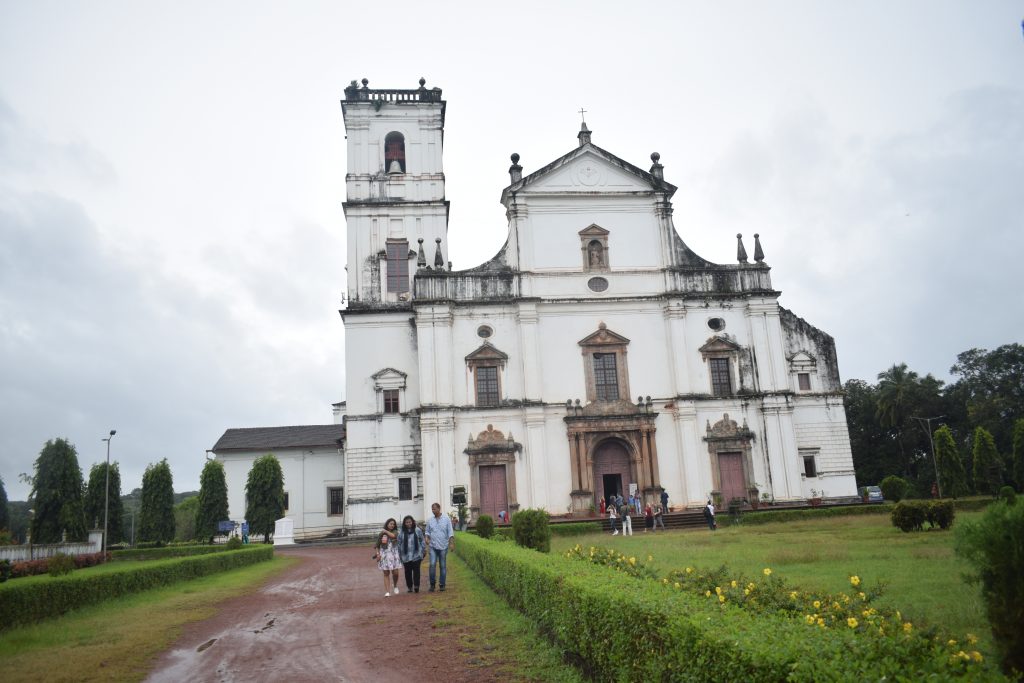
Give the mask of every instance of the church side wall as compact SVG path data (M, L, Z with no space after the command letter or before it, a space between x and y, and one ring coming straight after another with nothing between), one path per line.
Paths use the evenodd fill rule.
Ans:
M794 426L801 469L803 468L802 455L815 457L817 476L813 478L803 478L804 494L810 498L812 488L820 492L823 497L855 496L857 490L845 411L841 397L809 397L797 399L794 414Z

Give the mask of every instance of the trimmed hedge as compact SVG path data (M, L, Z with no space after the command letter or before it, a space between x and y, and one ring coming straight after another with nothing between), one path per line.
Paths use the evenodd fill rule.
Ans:
M900 502L892 509L891 516L892 525L905 532L923 530L923 525L927 521L931 528L938 527L945 530L951 527L955 518L955 510L953 501L949 500L919 501L910 500Z
M59 577L36 577L0 584L0 630L50 617L58 616L68 611L114 598L272 559L274 546L265 545L229 552L129 565L101 573L85 571Z
M9 578L14 579L49 573L54 557L19 561L12 564ZM69 556L73 565L72 569L81 569L94 566L103 563L103 553L93 553L81 555Z
M601 567L466 535L455 550L504 600L527 616L594 679L624 681L701 681L712 680L759 681L922 680L952 680L965 675L976 681L1005 680L986 663L950 662L949 653L929 638L873 638L842 630L820 629L795 618L771 614L752 614L729 605L721 605Z
M128 561L168 559L178 557L184 557L209 554L228 550L226 544L218 545L193 545L154 547L112 551L111 556L111 561Z
M584 522L561 523L549 524L549 528L552 537L569 537L597 533L602 533L602 523L598 521ZM495 526L493 533L494 536L501 536L509 540L513 540L513 532L511 526Z
M741 518L741 525L796 521L803 519L816 519L828 517L883 514L887 514L892 510L893 504L859 504L840 506L819 507L803 509L788 509L745 512Z

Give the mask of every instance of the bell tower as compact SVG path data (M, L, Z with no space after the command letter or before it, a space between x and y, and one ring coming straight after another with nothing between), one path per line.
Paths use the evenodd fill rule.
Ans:
M446 199L442 161L443 133L446 105L440 88L426 89L424 78L419 79L419 89L370 89L366 78L359 84L354 80L345 90L341 105L346 129L347 149L346 200L343 205L347 224L347 295L349 308L385 309L411 301L413 297L413 278L418 267L444 268L447 261L447 228L449 204Z

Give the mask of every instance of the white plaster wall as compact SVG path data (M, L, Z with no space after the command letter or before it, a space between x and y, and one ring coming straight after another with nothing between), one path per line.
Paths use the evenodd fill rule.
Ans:
M284 481L284 489L289 495L289 507L284 514L294 520L294 531L296 536L324 533L343 526L345 522L344 514L340 516L328 515L328 487L345 486L345 465L343 455L333 448L312 449L280 449L272 452L281 464ZM245 488L249 473L255 460L267 454L266 451L223 454L216 456L224 465L228 492L229 516L231 520L241 523L245 520Z
M346 412L350 417L372 414L379 412L375 380L372 375L385 368L391 368L406 373L406 386L400 408L403 413L419 406L418 363L416 351L416 332L411 322L412 314L406 311L392 313L360 314L350 315L345 318L346 348Z

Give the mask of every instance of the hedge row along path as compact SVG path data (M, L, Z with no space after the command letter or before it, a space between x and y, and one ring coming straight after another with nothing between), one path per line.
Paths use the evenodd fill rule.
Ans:
M372 547L362 547L277 549L303 560L253 592L224 602L211 619L190 624L170 649L157 660L148 681L167 683L218 681L342 681L348 683L431 680L461 683L499 681L490 671L471 666L460 645L459 626L446 621L445 604L460 587L450 572L448 593L427 593L427 562L423 563L421 593L384 597L382 574L371 559Z

